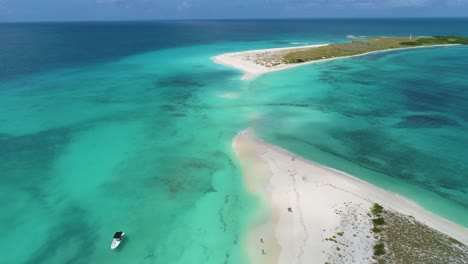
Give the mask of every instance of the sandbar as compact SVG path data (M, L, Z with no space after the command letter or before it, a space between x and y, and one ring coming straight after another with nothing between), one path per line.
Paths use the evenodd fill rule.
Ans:
M372 230L372 223L368 216L369 210L373 203L377 203L389 209L411 217L422 223L467 245L468 241L468 229L440 217L424 209L413 202L399 195L380 188L343 172L332 169L302 158L288 151L255 138L251 131L246 130L239 133L233 140L233 147L242 167L245 184L247 189L258 196L269 209L261 213L254 224L246 245L253 263L279 263L283 264L300 263L358 263L372 263L373 247L375 240ZM327 241L338 233L342 235L341 240L352 246L337 248L337 244Z

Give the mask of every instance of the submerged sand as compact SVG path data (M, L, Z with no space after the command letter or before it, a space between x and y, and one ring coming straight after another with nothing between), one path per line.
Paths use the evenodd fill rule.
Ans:
M371 263L375 240L369 215L370 209L373 203L378 203L387 208L412 217L421 222L467 245L468 241L468 229L446 220L425 210L413 202L403 197L380 188L342 172L311 162L285 150L259 140L245 130L233 139L233 147L242 165L247 189L258 195L269 210L260 213L247 242L247 249L254 263L324 263L328 261L332 263Z

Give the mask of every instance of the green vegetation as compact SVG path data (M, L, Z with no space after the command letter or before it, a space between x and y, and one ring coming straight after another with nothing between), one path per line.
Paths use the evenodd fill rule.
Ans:
M384 217L380 217L378 218L372 219L372 221L374 225L374 226L381 225L385 224L385 222L383 218Z
M374 248L374 255L377 256L381 256L385 254L385 247L383 243L379 243L379 244L374 245L373 250Z
M380 205L376 203L375 202L371 208L371 212L375 215L380 214L383 212L383 207Z
M373 248L374 249L373 256L377 263L383 263L387 264L398 263L423 263L427 264L448 263L464 263L468 256L468 247L456 239L447 236L417 221L413 218L393 211L385 210L379 204L374 204L371 208L371 212L377 217L372 220L374 227L372 230L376 235L377 241Z
M342 236L344 235L344 232L338 232L337 235Z
M373 219L372 218L373 228L370 230L376 234L378 234L384 231L384 229L377 226L381 226L385 224L385 221L382 215L384 212L384 210L382 206L376 203L374 203L370 209L373 215L378 217ZM381 257L386 254L385 247L385 246L381 237L382 236L377 236L379 243L373 246L374 251L373 254L375 259L378 259L378 263L383 263L387 262Z
M468 37L448 36L435 36L433 37L428 37L412 38L412 39L400 37L384 38L375 38L364 41L354 41L346 43L340 43L319 47L290 52L284 55L283 59L285 63L300 63L310 61L340 57L356 55L377 51L400 48L407 48L413 46L428 46L448 44L468 44Z
M450 36L433 36L435 37L425 38L417 38L416 40L412 41L406 41L399 43L402 45L418 46L429 45L433 45L454 44L462 44L467 45L468 43L468 38L466 37Z
M385 221L383 217L381 217L381 215L384 211L382 206L376 203L374 203L370 209L372 213L376 216L378 216L378 218L372 219L373 226L374 227L370 230L375 233L379 233L382 232L382 228L379 227L377 227L385 224Z
M461 242L455 239L450 237L448 240L453 244L455 244L459 246L464 246Z

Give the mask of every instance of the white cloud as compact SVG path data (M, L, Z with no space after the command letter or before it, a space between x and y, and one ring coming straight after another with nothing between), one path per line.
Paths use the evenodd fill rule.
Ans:
M301 7L325 7L341 9L369 9L392 8L419 7L427 6L434 2L457 1L468 2L468 0L262 0L268 5L283 5L287 7L294 7L292 6Z
M310 1L313 2L319 2L323 5L329 4L333 6L359 7L374 7L372 8L379 7L418 7L428 5L435 0L328 0L330 1L323 0L318 1ZM459 1L466 1L468 0L457 0Z
M189 2L185 1L182 2L177 5L177 9L180 11L188 9L192 6L191 5Z
M5 9L5 6L8 0L0 0L0 9Z
M429 4L433 1L431 0L339 0L335 2L342 2L342 4L349 7L368 8L374 8L397 7L421 7Z
M97 4L102 5L125 6L125 7L134 6L162 6L175 8L179 11L192 9L196 6L213 7L211 8L220 7L226 8L233 7L251 7L266 6L275 8L298 9L307 8L305 9L318 8L361 10L374 10L408 8L420 8L434 6L446 6L450 7L463 6L468 6L468 0L94 0ZM8 0L0 0L0 2Z
M445 1L448 3L445 3L449 6L468 6L468 0L449 0Z
M432 1L428 0L388 0L384 2L386 2L387 6L394 7L419 7L424 6L428 4Z
M126 0L96 0L96 3L100 5L126 5L130 3L132 1Z

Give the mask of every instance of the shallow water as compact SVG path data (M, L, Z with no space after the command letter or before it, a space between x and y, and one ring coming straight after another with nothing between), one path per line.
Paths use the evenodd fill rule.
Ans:
M1 222L10 228L3 233L1 248L8 248L11 244L17 249L7 251L3 258L10 263L127 263L131 262L148 263L217 263L221 262L240 263L246 261L241 242L250 213L256 206L256 201L243 190L239 168L232 152L230 142L238 130L244 128L242 109L230 109L221 103L232 99L221 97L232 89L222 86L224 79L237 77L236 72L224 70L209 61L209 55L201 48L182 48L169 51L148 53L93 67L52 71L5 83L2 90L2 147L0 168L2 172L1 199L10 202L2 209ZM113 232L121 229L127 233L122 244L115 253L109 249ZM32 239L24 239L32 234Z
M257 130L266 139L306 157L347 172L413 199L427 208L455 222L468 226L466 216L468 212L468 186L466 182L468 174L468 164L464 161L468 143L468 118L466 74L468 47L447 47L387 52L315 64L263 76L257 80L263 88L258 91L258 98L272 90L276 97L268 99L269 103L280 104L286 107L270 108L268 115L257 124Z
M345 41L345 35L404 35L409 30L423 34L465 33L467 20L412 21L408 29L405 20L388 21L384 20L204 21L130 23L0 24L0 198L3 202L0 221L4 228L0 241L4 263L248 263L242 241L254 212L258 209L258 201L244 190L240 169L231 148L231 140L238 131L253 125L262 138L332 167L348 171L357 176L422 202L431 197L429 208L466 226L461 217L466 214L466 166L462 161L465 146L466 108L462 103L466 96L463 72L466 67L466 48L394 52L307 66L269 74L247 82L240 80L241 72L212 63L210 57L221 53L250 49ZM117 251L109 250L113 231L124 230L127 235Z

